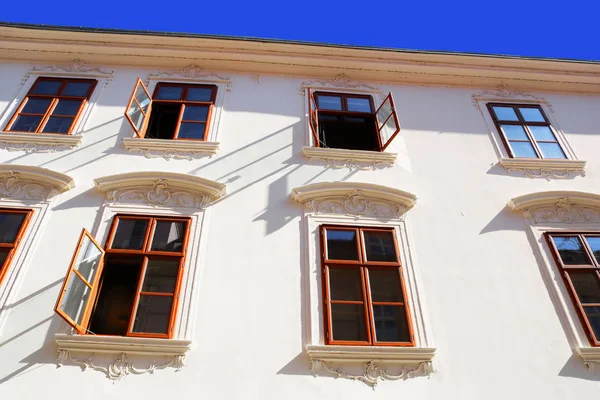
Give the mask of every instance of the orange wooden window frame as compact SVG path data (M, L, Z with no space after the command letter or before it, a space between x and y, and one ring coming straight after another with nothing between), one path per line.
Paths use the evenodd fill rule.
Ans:
M600 282L600 264L596 259L585 237L600 237L600 232L564 231L553 231L544 233L547 243L552 253L555 262L560 272L574 305L581 323L592 346L596 347L600 346L600 337L596 337L590 323L584 310L584 305L579 299L572 282L569 274L573 272L595 272L598 279ZM552 237L577 237L582 245L590 264L574 265L568 265L564 264ZM600 307L600 303L585 303L585 307L592 306Z
M184 84L165 82L159 82L156 86L151 97L144 83L138 77L125 111L125 115L139 138L144 138L146 135L153 109L155 104L181 104L179 114L175 130L173 134L172 140L206 141L215 105L218 88L214 85L190 84ZM144 118L144 123L139 131L127 113L135 99L135 92L140 85L146 93L152 99L147 113L143 112ZM179 138L179 133L182 123L190 123L205 124L203 138ZM186 106L208 106L208 112L206 117L206 121L193 121L183 120L184 111ZM190 88L201 88L212 89L211 97L209 101L196 101L186 100L187 93ZM162 87L181 87L182 91L179 99L169 100L157 99Z
M348 116L364 116L366 115L374 117L374 127L377 134L378 147L380 152L384 151L398 134L400 131L399 121L391 91L386 97L378 109L375 109L372 96L368 95L328 92L318 91L314 92L309 87L308 91L309 113L309 123L314 142L316 147L321 147L321 143L319 139L319 132L318 123L319 113ZM342 110L337 110L323 109L319 108L318 101L320 96L335 97L339 96ZM368 99L370 106L370 112L348 111L348 98L355 98ZM397 129L384 144L381 134L382 130L390 118L393 118ZM384 120L380 122L378 116L379 112L389 98L392 113Z
M366 346L384 346L411 347L415 345L411 313L407 300L407 296L401 263L399 257L398 243L394 228L368 227L361 227L341 225L321 225L320 230L321 260L323 282L322 286L323 290L324 318L326 337L326 344L331 345ZM364 304L365 326L367 330L367 341L346 341L333 339L331 304ZM409 342L378 342L376 338L373 305L387 305L400 306L404 308L410 340ZM331 300L330 295L330 288L329 271L330 267L360 269L363 301ZM369 277L369 271L378 269L385 270L397 270L402 296L402 302L374 302L372 298ZM328 260L326 230L338 230L355 231L357 240L357 260ZM384 232L392 234L397 258L397 262L368 261L366 255L366 247L364 243L364 231L369 232Z
M532 104L497 103L487 103L487 107L495 126L510 157L511 158L529 158L527 157L516 157L510 142L527 142L531 144L536 154L538 159L545 159L538 143L557 143L565 156L564 160L569 158L563 146L558 139L556 132L541 106ZM529 140L509 140L502 129L501 125L521 126ZM544 140L536 140L528 126L545 126L549 128L555 139L554 141ZM513 109L519 121L511 121L499 120L494 112L493 107L504 107ZM522 108L530 108L537 109L541 114L545 121L543 122L534 122L526 121L519 109Z
M5 128L4 132L38 133L42 133L48 121L51 116L66 117L73 118L71 124L67 133L44 133L46 134L55 134L59 135L72 134L75 127L97 84L97 80L89 79L82 79L39 77L35 82L9 121ZM29 115L42 116L34 132L27 132L12 129L14 122L21 115ZM71 116L51 115L60 100L81 100L81 103L75 116ZM47 99L51 101L43 114L21 113L30 98L33 99ZM61 93L69 82L83 83L82 82L91 83L85 96L63 96ZM61 83L56 95L45 95L33 93L38 84L44 81L60 81Z
M139 337L166 338L172 338L178 305L183 273L183 269L189 238L189 234L191 226L191 219L183 217L157 216L123 215L118 215L114 217L105 248L107 256L115 254L134 254L143 256L143 262L136 289L136 296L133 303L131 315L126 336ZM171 306L171 314L169 319L168 332L164 334L133 332L136 314L141 295L152 296L169 296L173 298ZM149 292L142 292L143 283L149 259L162 259L179 260L179 268L176 280L176 285L173 293ZM156 251L151 249L153 239L157 223L161 221L174 222L184 222L185 228L181 252ZM119 221L121 220L148 220L141 250L117 249L112 248ZM93 302L96 303L97 299Z
M25 214L25 218L23 220L14 241L11 243L0 243L0 248L5 249L9 249L8 253L4 261L0 267L0 285L2 284L3 280L8 272L10 265L26 231L34 211L30 209L20 209L0 208L0 214Z

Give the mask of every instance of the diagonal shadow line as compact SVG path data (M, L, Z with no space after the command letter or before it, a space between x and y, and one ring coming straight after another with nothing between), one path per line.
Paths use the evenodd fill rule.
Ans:
M63 279L62 278L53 282L17 301L10 304L6 305L0 309L0 312L3 312L11 308L13 308L28 301L29 300L45 291L58 284L62 283Z
M2 347L7 344L15 340L29 332L33 330L54 318L54 315L52 315L48 317L31 326L23 331L14 336L7 340L1 343L0 342L0 347Z

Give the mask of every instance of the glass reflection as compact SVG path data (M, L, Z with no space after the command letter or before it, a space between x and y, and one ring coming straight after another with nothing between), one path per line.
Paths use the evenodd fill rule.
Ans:
M333 260L358 260L358 255L356 231L350 230L335 230L327 229L326 232L327 258Z
M578 237L576 236L553 236L552 239L557 249L564 265L590 265L590 262L584 249Z

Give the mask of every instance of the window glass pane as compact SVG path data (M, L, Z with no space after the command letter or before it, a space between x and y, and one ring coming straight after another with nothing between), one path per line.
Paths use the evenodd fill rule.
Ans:
M327 229L326 232L327 259L336 260L358 260L357 239L355 230L337 230Z
M142 288L142 292L174 293L179 269L180 260L178 258L173 260L158 260L150 259L148 262Z
M74 321L79 325L82 323L85 312L86 305L89 300L91 289L73 272L71 272L68 285L59 308L69 316Z
M351 341L367 341L367 333L365 321L364 306L361 304L331 304L331 308L332 336L334 340Z
M43 114L46 112L52 100L51 99L47 99L29 98L24 106L21 111L22 113Z
M506 136L508 140L529 140L529 138L526 133L522 126L518 125L501 125L502 130Z
M92 284L95 278L101 259L103 255L101 250L91 241L89 237L85 236L78 254L75 266L74 268L77 270L88 283Z
M569 272L569 276L574 287L580 302L583 304L596 303L600 303L600 281L595 271L591 271L587 272Z
M177 138L188 139L196 139L200 140L204 139L205 127L206 124L202 123L196 123L182 122L178 134Z
M179 221L157 221L152 241L151 250L158 251L181 252L183 245L183 241L186 231L186 223Z
M66 96L71 96L84 97L86 96L91 84L90 82L79 82L69 81L61 93L61 95Z
M47 80L41 80L36 83L34 88L31 93L35 94L56 95L62 83L61 81Z
M359 268L329 268L329 278L330 296L331 300L363 301L362 283L361 276L361 272Z
M532 158L538 158L538 157L533 147L530 142L510 142L510 146L511 146L515 157Z
M0 213L0 243L14 243L26 215L24 214Z
M209 106L192 106L186 105L184 111L182 120L191 121L207 121Z
M68 133L70 127L73 121L73 117L59 117L52 116L48 120L43 130L44 133L59 133L64 134Z
M359 98L347 97L347 107L348 111L361 112L365 112L370 113L372 112L370 100L367 98Z
M10 250L6 249L2 249L4 250L0 250L0 274L5 266L4 264L8 256Z
M370 231L363 231L366 249L367 260L370 261L397 262L398 260L396 254L394 239L392 232Z
M574 236L567 237L561 236L553 236L552 239L557 249L564 265L590 265L591 263L588 259L587 255L578 237Z
M406 315L405 308L401 306L392 306L374 305L373 310L375 325L376 340L379 342L410 342L410 337Z
M151 100L141 84L137 86L137 87L135 95L135 98L143 110L146 115L148 112L148 108Z
M167 334L171 312L172 298L171 296L163 296L141 295L137 309L133 329L134 332L155 333Z
M319 95L317 98L318 108L326 110L337 110L342 111L342 102L340 97L336 96L330 96Z
M590 324L596 340L600 340L600 307L592 306L584 307L585 313Z
M385 270L369 269L369 278L372 302L403 302L399 271L395 269L391 270Z
M592 251L595 258L598 263L600 263L600 237L586 236L585 237L585 238Z
M144 219L126 219L120 218L117 227L111 248L116 249L124 249L141 250L144 243L146 230L149 221Z
M525 121L530 122L545 122L545 120L542 114L538 108L519 108L519 110Z
M559 144L557 143L538 143L538 147L539 146L544 158L550 158L565 159L566 157Z
M518 121L518 119L517 115L512 107L511 107L492 106L494 107L492 107L496 116L496 119L502 121Z
M556 141L556 139L551 129L547 126L528 126L528 127L532 133L532 134L536 141Z
M81 100L65 100L61 99L56 106L52 112L52 116L53 115L76 116L82 102Z
M155 99L162 100L180 100L183 92L183 87L173 86L160 86L158 94Z
M212 94L213 90L212 88L197 88L189 87L186 96L186 100L195 101L210 102L212 98Z
M35 132L38 125L42 118L42 116L37 116L19 115L15 120L10 130L16 131L27 132Z

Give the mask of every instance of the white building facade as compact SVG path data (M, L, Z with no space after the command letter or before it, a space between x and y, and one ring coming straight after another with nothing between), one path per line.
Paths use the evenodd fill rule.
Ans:
M317 398L572 399L596 396L600 386L600 161L595 154L600 116L600 65L588 62L367 49L236 38L175 35L3 24L0 28L0 361L0 397L22 399L83 397L87 399L154 398L294 399Z

